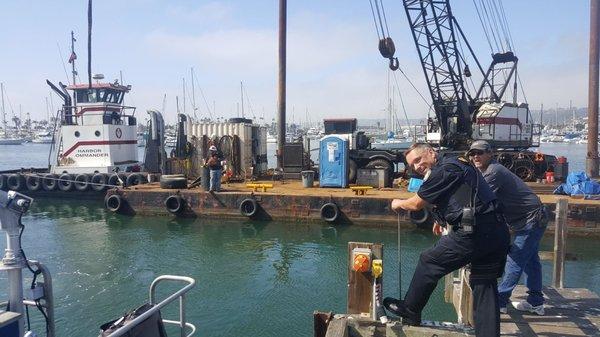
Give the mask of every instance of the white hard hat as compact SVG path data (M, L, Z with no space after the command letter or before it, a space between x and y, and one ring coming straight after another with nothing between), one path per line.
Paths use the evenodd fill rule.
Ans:
M217 150L216 146L212 145L209 147L209 151L217 151Z

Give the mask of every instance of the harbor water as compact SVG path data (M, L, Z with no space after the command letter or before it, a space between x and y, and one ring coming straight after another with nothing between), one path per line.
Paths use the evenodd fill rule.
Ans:
M96 336L100 324L116 318L147 300L148 286L153 279L162 274L186 275L196 278L197 286L187 297L187 319L198 327L197 336L312 336L312 314L314 310L345 312L347 289L347 241L380 242L384 244L384 295L398 296L398 272L402 271L402 290L407 289L420 252L433 244L437 240L429 231L413 229L401 231L401 264L398 259L397 231L390 229L382 229L298 223L260 222L232 222L203 219L178 219L167 217L127 217L107 212L100 201L37 200L24 218L23 246L29 258L39 260L48 266L53 276L58 336ZM567 262L565 284L571 287L585 287L600 294L600 254L593 239L571 238L568 245L568 252L580 255L579 261ZM0 169L20 167L45 166L48 145L0 146L4 160L0 164ZM543 151L569 157L571 170L583 169L586 145L544 144ZM443 302L442 287L438 287L424 313L426 319L455 321L456 317L451 306ZM550 284L552 270L549 262L543 262L544 284ZM37 332L43 332L40 317L35 310L29 310ZM550 250L553 238L544 238L541 250ZM172 319L177 311L175 305L162 316ZM0 272L0 284L6 284L6 274ZM6 286L0 286L0 298L5 298ZM175 289L167 286L160 293ZM2 237L0 251L4 249L5 243Z

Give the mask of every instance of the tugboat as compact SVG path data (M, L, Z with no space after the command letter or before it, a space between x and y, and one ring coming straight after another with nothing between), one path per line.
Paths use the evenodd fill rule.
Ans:
M125 94L132 90L130 85L123 85L116 81L111 83L101 82L105 76L98 74L93 76L95 83L66 85L59 83L58 87L49 81L46 82L64 101L54 139L50 149L48 168L12 170L0 172L0 189L7 190L37 192L47 192L56 191L103 192L106 188L121 185L129 186L147 183L147 173L142 172L144 165L138 159L135 108L123 104Z
M77 174L124 172L133 172L140 171L142 164L137 159L137 148L135 107L125 106L123 102L125 94L129 92L132 87L120 84L117 80L112 83L105 83L99 82L105 78L101 73L93 76L96 82L91 84L77 84L66 86L60 84L63 90L59 90L56 86L48 81L53 90L63 98L65 102L62 112L61 124L57 132L51 154L50 172L56 174L68 173ZM69 94L66 90L73 91L74 103Z

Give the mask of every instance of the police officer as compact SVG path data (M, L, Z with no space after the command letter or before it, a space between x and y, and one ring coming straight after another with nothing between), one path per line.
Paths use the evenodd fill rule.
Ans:
M470 284L473 291L475 330L477 336L500 336L500 322L496 279L501 276L509 246L509 235L508 228L503 218L496 210L496 198L478 170L471 166L468 159L438 155L429 144L412 144L405 154L407 162L418 174L424 175L424 181L416 195L408 199L393 199L391 208L396 211L405 210L414 211L433 206L434 210L445 223L435 223L433 233L441 233L441 225L450 230L448 235L442 236L436 245L421 254L410 285L403 301L386 297L384 304L387 310L403 318L403 324L420 325L421 313L438 282L443 276L466 265L471 263Z

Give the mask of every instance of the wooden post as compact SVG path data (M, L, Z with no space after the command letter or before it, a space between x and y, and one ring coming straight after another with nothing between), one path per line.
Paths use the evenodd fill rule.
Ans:
M556 203L555 232L554 248L553 271L553 287L558 288L564 288L564 268L566 251L567 223L568 198L558 198Z
M372 252L372 259L383 259L383 248L382 244L352 242L348 242L348 287L347 310L347 314L369 314L369 317L372 317L373 277L372 272L355 272L352 268L353 264L352 257L352 250L355 248L369 248ZM385 264L383 268L385 274Z

